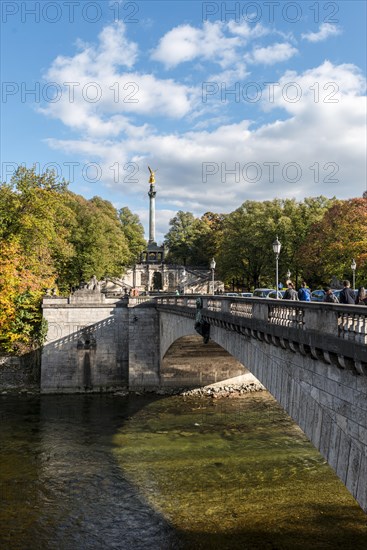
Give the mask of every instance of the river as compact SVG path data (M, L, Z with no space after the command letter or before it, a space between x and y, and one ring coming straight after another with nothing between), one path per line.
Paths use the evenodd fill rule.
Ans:
M53 396L0 396L1 441L0 472L1 492L0 515L0 549L5 550L60 550L117 549L125 550L212 549L271 550L336 549L365 550L367 546L367 517L305 436L267 392L259 392L233 399L208 399L196 397L85 395Z

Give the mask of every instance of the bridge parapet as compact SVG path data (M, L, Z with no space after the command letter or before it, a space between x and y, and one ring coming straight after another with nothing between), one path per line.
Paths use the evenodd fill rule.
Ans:
M203 296L202 301L203 307L202 312L203 318L212 324L236 331L268 343L290 349L315 358L320 358L328 364L336 364L342 368L353 367L358 374L367 374L367 307L350 305L262 299L258 298L243 298L212 296ZM156 297L157 307L180 308L180 314L191 317L195 316L196 299L188 296L170 297Z

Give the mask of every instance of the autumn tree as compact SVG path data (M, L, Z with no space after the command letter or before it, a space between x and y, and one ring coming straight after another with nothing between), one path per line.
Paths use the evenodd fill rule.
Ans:
M41 278L30 269L27 256L22 253L20 243L15 239L0 241L0 297L1 301L0 316L0 350L10 353L20 353L28 350L42 343L44 332L44 323L42 319L41 301L45 290L54 284L54 280L52 276L45 279Z
M323 285L330 284L333 275L341 280L352 278L351 263L354 258L357 264L356 280L358 285L364 283L367 278L367 198L356 198L344 201L336 201L332 207L327 211L321 220L313 224L303 244L298 251L298 260L305 274L314 285Z

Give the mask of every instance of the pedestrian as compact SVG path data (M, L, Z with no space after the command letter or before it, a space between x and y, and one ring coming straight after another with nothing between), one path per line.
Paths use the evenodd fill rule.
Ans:
M311 300L311 292L307 285L305 281L303 281L299 290L298 291L298 299L301 301L305 301L310 302Z
M294 288L294 284L291 282L289 282L287 286L287 289L284 294L283 299L294 300L299 300L297 291Z
M341 290L339 298L339 302L342 304L355 304L355 293L350 287L350 281L346 280L343 281L343 287L345 287Z
M327 287L323 290L325 290L325 295L323 301L329 303L339 303L339 301L336 295L333 293L331 288L329 287Z
M367 294L365 289L362 285L361 287L359 287L355 301L355 304L360 305L367 305Z

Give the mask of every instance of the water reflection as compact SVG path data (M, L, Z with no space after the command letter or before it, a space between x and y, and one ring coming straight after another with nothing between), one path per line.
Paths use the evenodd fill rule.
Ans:
M0 509L0 549L48 549L73 550L118 548L124 550L200 548L225 549L281 548L285 549L330 548L367 549L366 516L299 431L265 393L238 401L230 400L219 402L177 398L86 396L0 397L1 433L0 478L2 490Z
M180 548L179 538L165 521L148 506L136 488L124 478L111 451L111 442L114 431L141 406L147 403L146 399L134 400L107 398L96 396L52 396L32 399L8 398L1 399L1 457L0 472L3 497L0 510L0 548L13 549L57 549L64 550L118 548Z

